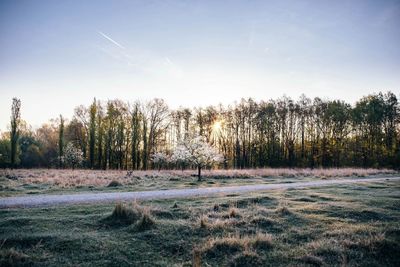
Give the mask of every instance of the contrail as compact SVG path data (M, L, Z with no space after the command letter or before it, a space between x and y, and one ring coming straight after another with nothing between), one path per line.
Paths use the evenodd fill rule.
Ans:
M100 31L98 31L98 33L111 42L117 46L122 49L124 49L126 48L114 40L113 39L102 32Z
M174 65L168 57L166 57L164 58L167 64L170 65Z

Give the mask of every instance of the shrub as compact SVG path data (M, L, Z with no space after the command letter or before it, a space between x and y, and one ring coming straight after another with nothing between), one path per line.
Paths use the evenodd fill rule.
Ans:
M108 185L108 187L118 187L123 185L119 182L115 180L112 180Z

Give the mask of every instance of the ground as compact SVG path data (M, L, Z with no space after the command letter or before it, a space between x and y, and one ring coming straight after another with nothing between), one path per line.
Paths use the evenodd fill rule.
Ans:
M105 171L97 170L72 170L40 169L0 170L0 197L39 194L60 194L85 192L141 191L220 186L259 184L288 183L307 181L314 181L358 177L376 177L398 176L398 172L385 169L356 169L352 168L330 169L293 169L281 168L275 169L268 168L264 169L234 170L203 170L204 181L197 182L196 171L190 170L181 171L177 170L147 171L129 171L109 170Z
M313 266L400 266L400 181L339 185L323 188L279 190L240 195L231 195L209 198L158 200L135 203L84 205L41 208L0 210L0 265L109 266L212 266L296 266L300 265Z

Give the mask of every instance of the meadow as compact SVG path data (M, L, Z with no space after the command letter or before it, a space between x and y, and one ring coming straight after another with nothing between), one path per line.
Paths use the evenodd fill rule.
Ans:
M0 0L0 266L139 266L197 267L232 266L322 266L400 267L400 75L400 0L370 1L185 1L179 0L157 1L55 1L47 0L25 1Z
M6 169L0 170L0 197L37 194L58 194L80 192L140 191L206 187L255 184L286 183L301 181L309 181L325 179L337 179L357 177L381 177L398 175L397 171L387 169L337 168L325 169L304 169L274 168L265 168L261 169L225 170L203 170L204 181L199 182L195 176L196 172L192 170L131 171L115 170L85 170L31 169Z
M276 190L244 195L229 195L205 198L147 201L143 202L69 206L25 209L0 209L0 266L199 266L400 266L400 181L386 181L377 183L365 183L309 189Z

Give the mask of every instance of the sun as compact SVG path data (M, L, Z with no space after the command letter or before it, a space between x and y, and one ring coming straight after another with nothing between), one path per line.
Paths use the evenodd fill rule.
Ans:
M218 120L214 122L212 128L213 132L217 133L221 131L222 127L222 122L219 120Z

